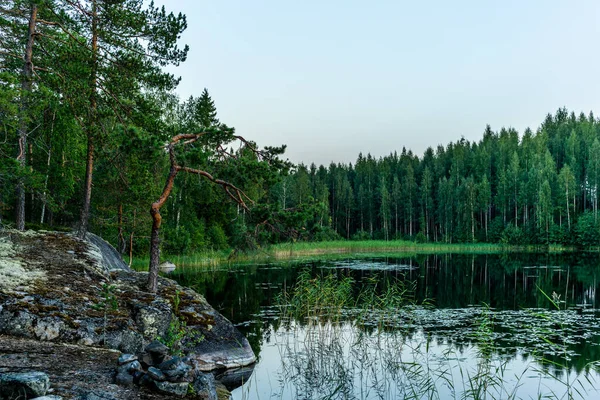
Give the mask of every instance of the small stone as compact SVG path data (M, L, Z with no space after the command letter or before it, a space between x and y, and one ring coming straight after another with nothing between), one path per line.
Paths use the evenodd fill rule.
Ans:
M146 374L142 371L135 371L132 375L134 384L139 385L141 381Z
M180 363L182 363L182 359L179 357L175 356L175 357L158 365L158 368L163 371L173 370L177 368Z
M149 353L141 353L138 358L144 368L147 368L151 366L155 365L155 363L152 357Z
M162 381L166 380L166 377L164 373L159 369L155 367L150 367L147 372L149 377L157 381Z
M215 380L213 374L205 374L198 371L196 377L192 384L195 392L198 397L199 398L207 400L217 400L218 398L216 390Z
M116 377L116 383L122 386L132 386L134 382L133 376L128 373L124 372L119 372Z
M149 353L152 358L152 365L160 364L170 357L168 356L169 348L159 341L155 340L148 345L145 349L146 352Z
M138 360L137 356L136 356L132 354L123 354L119 357L118 362L118 364L121 365L133 362L134 361Z
M136 371L141 371L142 367L139 361L135 360L126 364L120 365L116 370L120 373L125 373L132 374Z
M189 384L186 382L179 383L165 382L154 381L154 385L157 390L162 393L166 394L170 394L178 396L183 397L187 394Z
M33 398L43 396L46 394L49 388L50 384L48 375L42 372L27 372L25 373L0 373L0 398L16 398L25 394L26 398Z
M189 374L191 367L187 364L179 357L174 357L170 360L162 363L158 367L164 374L169 381L171 382L192 381L189 378Z
M139 361L136 360L131 362L128 364L124 364L127 365L127 372L131 374L132 374L136 371L141 371L142 369L142 367Z
M63 400L63 397L54 395L50 395L46 396L38 397L30 400Z
M89 337L85 337L78 340L80 341L76 342L80 345L88 346L92 346L94 344L94 340Z

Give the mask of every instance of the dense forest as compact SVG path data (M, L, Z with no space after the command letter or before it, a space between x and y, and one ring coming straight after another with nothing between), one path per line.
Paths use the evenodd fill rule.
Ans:
M547 116L536 132L528 129L520 135L512 128L503 128L495 132L487 125L480 141L475 143L462 139L434 149L429 147L420 157L405 149L382 158L359 155L354 165L336 164L325 166L298 166L294 174L284 179L274 191L282 207L293 207L310 201L318 209L305 227L313 234L312 239L340 237L351 239L403 239L438 242L485 242L517 244L540 244L555 243L587 246L600 244L600 224L598 220L598 186L600 178L600 121L591 113L578 115L563 108Z
M462 140L427 149L421 157L405 149L381 158L360 154L354 164L292 165L279 159L285 146L260 149L218 119L216 107L207 90L182 101L174 92L180 80L162 68L184 62L189 48L178 43L187 23L185 17L137 0L113 2L99 0L77 1L66 0L20 1L0 0L0 225L18 229L33 228L76 230L82 238L90 230L113 242L121 252L147 253L150 243L151 205L159 203L163 252L188 253L209 249L254 248L259 244L298 240L316 241L336 239L403 239L434 242L555 243L587 246L600 244L597 189L600 178L600 121L591 113L577 115L564 109L548 115L536 131L527 130L521 134L510 128L494 131L487 126L479 143ZM402 142L391 142L389 146L401 148Z

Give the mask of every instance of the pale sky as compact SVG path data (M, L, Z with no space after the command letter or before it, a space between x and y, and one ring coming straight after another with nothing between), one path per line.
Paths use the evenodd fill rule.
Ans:
M535 130L547 114L565 106L576 113L593 111L600 117L600 0L440 0L432 1L272 0L207 1L189 0L158 0L170 11L180 11L187 15L188 27L180 42L190 46L188 60L179 67L170 70L183 78L177 91L182 99L200 95L205 86L216 104L219 119L261 146L288 144L286 155L291 161L327 165L331 162L355 162L359 152L379 157L406 147L421 156L425 149L460 139L480 140L487 123L495 130L511 126L522 132L528 126Z

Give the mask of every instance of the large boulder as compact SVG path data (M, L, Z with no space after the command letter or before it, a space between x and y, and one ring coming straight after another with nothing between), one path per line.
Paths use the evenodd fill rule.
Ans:
M131 271L122 261L114 248L97 236L90 234L85 242L70 234L51 232L33 232L1 231L0 237L0 333L52 342L108 347L130 353L137 353L158 337L165 337L175 322L178 330L185 329L177 349L197 361L203 371L216 369L238 367L254 363L256 358L246 338L225 318L207 303L203 296L168 279L159 277L157 294L146 292L147 273Z

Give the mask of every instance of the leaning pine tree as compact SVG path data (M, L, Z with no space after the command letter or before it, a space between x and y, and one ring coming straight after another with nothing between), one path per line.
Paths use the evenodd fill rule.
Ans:
M238 180L247 184L259 182L273 182L284 171L289 170L291 164L278 158L285 150L285 146L260 149L256 147L255 143L235 134L233 129L220 124L220 127L210 128L198 133L179 134L172 137L166 147L170 162L170 169L161 196L151 205L152 226L150 244L150 258L147 290L153 293L157 292L157 281L160 258L160 231L162 220L160 209L166 202L172 191L176 176L181 172L197 175L221 187L230 199L248 212L255 203L255 199L250 198L242 186L236 182L220 178L217 173L227 174L233 167L237 172ZM185 164L191 160L196 160L202 167L190 167ZM240 149L235 152L229 147L236 142L240 145ZM197 160L209 160L203 163Z

